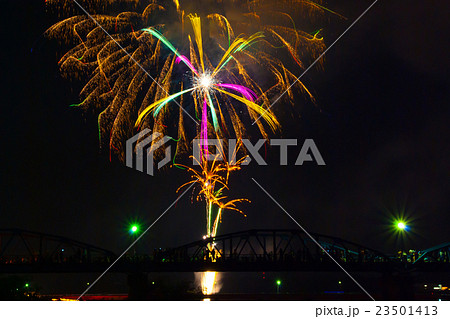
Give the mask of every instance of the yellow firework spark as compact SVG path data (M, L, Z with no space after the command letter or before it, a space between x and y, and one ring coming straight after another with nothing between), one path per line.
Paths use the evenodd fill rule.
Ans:
M107 149L123 161L125 156L125 142L140 129L148 128L165 135L177 136L177 154L187 151L192 140L200 138L202 150L198 170L183 165L191 174L192 179L179 188L192 184L198 185L197 200L206 202L206 237L215 238L224 209L243 213L236 205L248 199L227 199L229 174L240 169L243 158L234 164L216 158L211 162L206 161L208 138L236 138L240 141L248 135L248 123L255 122L260 135L267 139L270 132L279 130L280 124L269 102L282 93L285 104L293 105L296 90L314 101L313 96L302 81L298 81L296 75L305 69L305 64L317 58L325 49L323 39L319 36L320 28L315 25L304 25L304 21L314 22L326 12L339 15L321 5L319 1L297 0L215 0L193 1L169 0L79 0L46 0L47 6L65 18L47 30L46 36L64 41L73 47L63 55L59 63L62 74L68 78L77 78L86 82L80 94L81 102L73 105L84 110L93 110L98 116L100 146ZM216 272L205 272L203 282L203 292L208 295L214 291ZM92 15L73 15L80 11L79 4ZM209 242L208 247L212 252L215 242ZM163 153L161 149L153 153L157 157ZM310 28L311 34L301 28ZM151 143L160 143L157 138ZM121 12L114 15L107 12Z
M61 59L59 63L62 74L69 78L88 79L80 94L81 102L73 105L86 110L92 110L98 114L100 145L108 149L120 159L124 159L125 141L136 133L135 122L139 122L139 128L150 127L153 131L178 137L177 148L178 153L188 150L190 141L200 134L200 128L185 130L196 126L188 116L200 121L203 97L201 91L195 90L164 105L155 116L144 116L158 102L194 86L195 74L186 74L186 69L175 63L178 56L158 37L147 30L156 30L175 47L179 55L188 56L193 65L202 75L208 74L219 83L241 84L257 94L257 98L253 104L240 94L234 94L223 88L215 88L216 94L208 98L209 114L208 123L208 132L214 132L220 137L234 137L241 139L247 135L247 125L264 113L263 121L257 121L258 130L264 138L268 138L269 131L279 129L278 121L272 110L265 112L270 104L269 100L287 89L284 102L293 103L295 89L312 99L312 94L300 80L290 87L307 61L316 58L325 48L323 41L316 32L309 33L301 30L301 21L314 21L328 11L318 2L293 0L267 1L217 0L194 2L159 0L146 1L128 0L113 1L81 0L77 2L91 13L96 22L86 15L75 15L64 19L47 30L48 37L64 40L73 46ZM72 16L79 8L70 0L47 0L48 7ZM124 7L129 9L114 15L101 13L114 11ZM254 42L250 48L245 46L246 41ZM315 26L307 26L312 30L321 29Z
M241 169L241 164L245 159L245 157L235 162L237 163L231 165L226 161L218 160L223 157L218 154L213 161L209 162L203 158L197 162L199 169L197 170L184 165L180 165L188 170L191 174L191 180L180 186L177 192L183 188L191 184L195 184L199 186L199 190L195 198L199 201L205 200L206 204L206 237L215 237L217 233L218 227L222 217L222 211L227 210L235 211L246 216L235 204L246 202L251 202L247 199L242 198L229 200L225 192L228 191L228 183L230 174Z

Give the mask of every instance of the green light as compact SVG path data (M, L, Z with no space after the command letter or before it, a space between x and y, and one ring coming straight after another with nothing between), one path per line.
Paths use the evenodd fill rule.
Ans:
M399 234L405 233L409 231L410 231L410 227L409 223L411 220L404 216L398 216L397 218L393 219L392 224L392 228Z
M26 282L25 287L29 287L29 284L27 283Z
M398 222L397 224L397 228L401 230L405 230L406 228L406 224L403 222Z
M279 280L278 279L276 283L279 287L281 285L281 281Z
M139 226L135 224L133 225L131 225L130 229L130 233L134 233L138 232L139 228Z

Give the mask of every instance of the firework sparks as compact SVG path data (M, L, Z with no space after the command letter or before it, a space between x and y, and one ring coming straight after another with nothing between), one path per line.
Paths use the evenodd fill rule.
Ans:
M157 117L162 108L175 99L187 93L193 92L202 102L198 101L198 103L203 105L201 131L203 135L201 139L206 140L207 120L207 106L211 115L214 129L217 135L220 130L219 120L217 114L216 105L220 113L223 113L218 102L214 106L213 99L218 101L215 91L224 94L246 105L250 111L263 117L273 130L277 128L279 124L272 113L254 102L257 97L255 92L248 88L238 84L222 83L217 79L219 73L233 57L237 52L242 52L256 41L264 36L260 33L255 34L246 39L242 37L236 38L222 57L218 65L213 71L205 70L203 52L201 32L200 28L201 24L198 16L191 15L190 17L195 34L195 38L199 55L193 58L200 61L202 71L198 72L191 61L184 56L180 55L171 43L161 34L157 30L150 28L144 30L156 37L170 49L177 57L177 61L183 61L193 73L192 87L165 97L153 103L142 111L139 115L135 125L139 126L147 115L152 112L154 117ZM223 89L229 89L234 90L243 95L243 97L238 96ZM225 123L220 123L224 126Z
M67 78L89 79L80 94L81 102L73 105L84 110L91 110L98 115L100 145L102 149L107 149L120 160L124 161L125 141L136 133L135 123L139 120L139 129L148 128L166 135L177 136L177 155L189 150L189 142L207 131L203 120L205 101L213 131L221 137L243 138L247 134L245 123L253 123L263 112L265 121L256 121L261 137L268 138L269 131L279 129L279 123L273 111L261 112L268 107L270 99L289 88L284 101L292 104L295 89L305 93L307 97L313 98L306 86L300 81L290 88L296 78L295 74L304 68L305 61L318 57L325 48L323 41L317 34L304 32L293 21L306 21L322 15L327 9L311 1L248 1L234 0L212 1L210 6L188 4L183 1L113 0L78 0L79 4L91 13L97 24L86 16L73 15L79 8L70 0L47 0L47 8L69 16L47 30L46 35L50 38L61 39L73 46L59 61L61 72ZM185 129L193 124L186 114L198 119L203 123L196 132ZM217 12L225 12L224 8L232 8L240 13L230 18ZM125 7L129 9L114 16L99 13L106 11L111 12ZM176 65L182 62L187 66L192 76L186 76L183 69ZM188 5L191 10L201 12L201 17L187 12ZM157 85L144 71L154 75ZM258 85L259 79L263 79L264 86ZM182 107L170 107L171 102ZM162 156L161 152L155 152L155 156ZM311 19L298 19L306 16Z
M178 189L194 183L198 186L197 199L206 203L206 238L215 238L224 211L229 210L244 214L237 205L248 200L244 198L229 200L227 194L230 173L239 170L244 158L231 165L226 161L219 161L217 157L209 163L208 138L235 138L240 141L247 135L245 123L255 122L262 137L267 139L269 133L280 130L280 123L270 107L270 99L282 94L286 102L293 104L295 90L307 96L314 102L314 98L308 89L294 74L304 69L305 61L315 59L326 49L323 40L319 35L320 31L309 33L300 30L294 21L306 21L298 17L313 18L327 12L339 15L316 2L305 0L253 1L231 0L211 1L209 7L176 0L81 0L77 1L93 16L72 16L78 9L71 0L46 0L48 7L69 16L47 30L46 35L50 38L62 39L73 47L58 61L62 74L69 78L88 79L80 94L81 102L72 106L94 111L98 118L100 147L109 149L110 155L124 162L126 141L140 129L149 128L164 135L178 136L176 155L185 152L190 148L190 141L200 137L201 157L198 170L178 164L192 174L192 179ZM202 280L203 292L208 295L214 292L216 272L205 272ZM200 120L195 131L187 130L185 115ZM113 16L98 12L121 10L126 5L130 9ZM217 12L226 12L225 7L239 13L227 18ZM214 241L208 243L208 250L213 251ZM201 12L201 16L187 12L187 7L194 12ZM157 150L153 156L159 157L163 151ZM155 138L150 149L160 141ZM209 259L215 262L215 256L209 255ZM238 147L233 155L237 156Z
M189 185L196 184L199 189L195 200L200 201L204 200L206 209L206 233L203 237L203 239L213 238L217 235L218 229L222 219L222 213L226 210L234 211L246 216L240 208L236 205L243 202L251 202L247 199L243 198L229 200L224 193L229 190L228 185L229 177L232 172L240 170L242 162L247 158L245 157L235 161L235 157L238 151L238 145L233 154L233 161L235 164L231 165L226 161L218 161L223 158L223 154L217 154L211 163L206 160L207 153L202 153L202 159L197 162L201 168L197 170L190 167L178 164L190 172L192 177L190 181L180 186L177 192ZM215 285L217 272L203 272L201 279L202 291L204 295L209 295L215 292ZM220 251L215 250L215 241L207 242L206 248L208 252L206 256L207 260L214 262L220 257Z
M177 192L189 185L196 184L198 189L196 200L199 201L205 200L206 204L206 238L213 238L216 236L219 224L224 210L230 210L246 215L236 205L243 202L249 202L249 200L244 198L238 199L228 200L228 198L224 193L229 190L228 185L229 177L232 172L240 170L242 162L247 158L245 156L232 165L225 161L218 161L218 158L223 156L217 155L215 159L211 162L206 161L204 155L198 164L200 168L196 170L190 167L179 164L178 165L187 169L191 174L191 180L180 186Z

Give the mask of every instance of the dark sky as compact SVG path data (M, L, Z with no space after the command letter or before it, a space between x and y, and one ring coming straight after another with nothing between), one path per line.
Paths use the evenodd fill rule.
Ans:
M388 252L396 250L402 243L393 237L389 227L394 216L404 214L410 221L411 229L403 245L421 249L449 241L450 207L450 174L448 86L448 9L443 1L381 1L327 53L324 72L311 71L304 79L317 97L318 106L296 105L302 115L283 118L283 138L314 139L327 165L319 166L311 163L300 166L292 166L300 148L293 149L290 166L277 166L278 149L269 149L269 167L247 167L233 177L231 183L234 197L249 197L253 202L245 207L247 219L232 213L226 214L220 233L255 228L297 228L295 224L250 180L252 176L262 185L309 231L336 236ZM70 237L119 252L128 245L127 222L135 218L148 225L176 199L176 188L189 178L182 170L170 169L150 177L108 160L106 155L99 153L96 120L67 106L78 102L77 88L59 77L57 62L61 52L57 45L42 38L42 33L58 19L45 12L43 1L1 1L2 67L1 105L2 113L2 190L0 228L14 227ZM141 248L177 246L198 239L203 235L204 209L201 204L192 204L187 195L157 223L140 243ZM328 46L369 5L370 1L328 1L330 7L348 17L347 21L332 19L323 32ZM276 108L292 107L279 103Z

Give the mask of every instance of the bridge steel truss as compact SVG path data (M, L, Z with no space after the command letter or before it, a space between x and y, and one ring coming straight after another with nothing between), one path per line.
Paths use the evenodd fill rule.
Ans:
M162 253L155 257L155 261L166 265L175 264L185 265L187 269L197 268L196 269L224 271L281 271L336 270L337 266L323 251L319 246L300 230L274 230L266 229L237 232L197 241ZM322 247L339 263L345 263L349 268L362 270L379 269L385 263L389 262L389 258L382 253L354 243L334 237L317 234L311 234Z
M172 249L154 251L153 254L142 255L128 254L122 258L110 269L114 272L155 272L228 271L340 271L340 269L322 249L300 230L278 230L264 229L237 232L197 241ZM14 229L0 230L0 273L59 272L102 272L118 257L113 252L68 238ZM450 243L438 246L419 252L418 257L411 261L387 256L378 251L335 237L312 233L313 238L339 263L349 271L363 271L386 272L403 270L434 271L450 271Z
M450 264L450 242L436 246L432 247L428 249L424 250L419 253L419 257L412 263L418 266L424 264Z
M75 272L84 268L88 270L92 269L94 265L106 264L114 261L116 255L111 251L65 237L30 231L26 231L18 229L0 229L0 272L3 273L10 271L15 272L58 272L62 271Z

